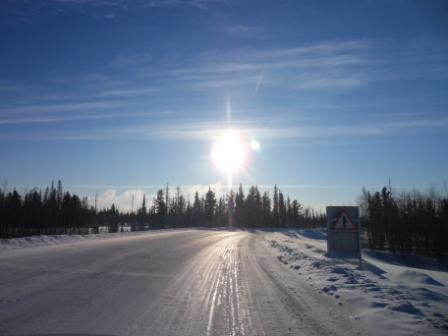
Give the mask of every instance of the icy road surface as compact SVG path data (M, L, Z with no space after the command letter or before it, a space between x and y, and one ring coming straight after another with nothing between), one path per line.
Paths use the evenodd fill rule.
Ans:
M365 334L365 330L348 317L351 313L347 307L338 306L334 299L314 292L307 283L277 260L265 242L264 234L238 231L190 230L170 231L83 241L58 245L0 251L0 335L173 335L346 335Z

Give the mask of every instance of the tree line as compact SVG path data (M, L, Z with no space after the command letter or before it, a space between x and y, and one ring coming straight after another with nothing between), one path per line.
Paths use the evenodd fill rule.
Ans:
M45 234L98 233L100 228L107 227L107 232L116 232L122 230L123 226L130 227L133 231L164 228L205 227L213 228L230 226L236 228L292 228L325 226L325 215L303 206L300 202L284 196L283 192L274 186L272 196L267 192L261 193L257 186L250 187L246 194L241 184L236 192L232 190L226 195L217 195L210 187L204 196L196 192L192 201L186 198L178 187L172 192L168 187L158 190L150 206L148 207L145 194L140 206L136 212L120 211L115 204L100 210L90 204L87 197L82 198L63 190L61 180L56 185L52 184L43 191L36 188L21 194L15 189L8 191L6 187L0 188L0 238L6 238Z
M372 193L364 189L360 200L360 204L363 215L362 222L367 238L366 244L369 248L404 253L413 253L442 259L448 255L448 195L442 196L434 190L424 193L418 191L397 193L392 192L391 186Z
M128 212L122 211L114 204L99 210L89 202L87 197L82 198L63 190L61 180L42 190L36 188L20 194L15 188L9 192L5 186L0 189L0 238L8 238L44 234L82 234L99 232L99 228L107 228L108 233L122 230L123 226L129 227L134 231L168 228L199 227L228 227L252 229L259 228L288 228L321 227L325 226L325 215L305 207L299 202L284 196L283 192L274 186L272 196L266 191L261 193L257 187L252 185L246 193L241 185L236 192L232 191L225 195L218 195L210 188L203 196L196 192L192 200L186 198L178 187L173 190L166 188L158 190L149 206L145 195L137 211ZM434 191L423 193L417 191L395 194L390 186L375 192L363 190L360 200L364 241L369 248L404 253L413 253L442 258L448 254L448 196L442 196Z

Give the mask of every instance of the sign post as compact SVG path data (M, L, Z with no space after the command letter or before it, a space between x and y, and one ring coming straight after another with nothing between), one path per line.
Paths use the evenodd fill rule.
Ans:
M327 250L329 255L343 255L347 256L360 257L360 231L359 208L355 206L327 206L326 209L327 231Z

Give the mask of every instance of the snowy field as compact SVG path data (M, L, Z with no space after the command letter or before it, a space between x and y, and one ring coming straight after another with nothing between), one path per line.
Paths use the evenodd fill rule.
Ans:
M400 263L400 259L390 255L382 256L372 253L363 253L363 260L360 266L359 260L348 260L326 257L326 234L324 230L290 230L285 232L267 233L265 243L272 248L278 260L295 272L302 279L308 282L315 292L332 297L341 308L348 306L352 310L350 318L354 319L373 334L394 335L400 335L419 334L423 335L448 334L448 271L409 267Z

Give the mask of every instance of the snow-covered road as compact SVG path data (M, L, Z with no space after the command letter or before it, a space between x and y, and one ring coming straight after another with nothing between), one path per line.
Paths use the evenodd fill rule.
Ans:
M93 239L51 246L0 251L0 335L64 335L313 335L352 335L366 332L349 317L348 307L342 307L332 298L317 293L293 271L278 261L264 240L265 234L241 231L195 230L175 230L106 239Z

